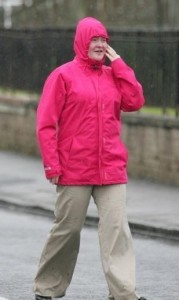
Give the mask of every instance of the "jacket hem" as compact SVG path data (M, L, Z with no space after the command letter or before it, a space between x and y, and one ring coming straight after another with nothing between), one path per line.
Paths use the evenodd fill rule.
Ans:
M75 185L79 186L86 185L95 185L99 186L108 185L123 184L127 184L128 182L127 178L126 180L112 181L97 182L93 182L85 181L87 182L71 181L66 182L64 181L60 181L59 180L58 185L65 185L63 186L68 185L66 186L70 185L69 186Z

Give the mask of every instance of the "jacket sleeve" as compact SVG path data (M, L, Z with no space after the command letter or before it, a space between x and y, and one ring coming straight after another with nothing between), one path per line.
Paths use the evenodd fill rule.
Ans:
M64 81L59 71L59 67L50 74L45 83L37 110L37 125L36 129L37 133L37 137L44 166L45 173L47 178L50 178L55 176L59 176L61 173L61 167L59 162L59 158L57 146L57 134L58 126L57 128L58 123L65 101L66 94Z
M120 58L115 59L111 64L112 70L114 76L117 81L117 84L122 93L121 106L121 110L127 112L139 110L143 105L145 101L144 99L142 86L141 85L137 80L135 76L134 71Z

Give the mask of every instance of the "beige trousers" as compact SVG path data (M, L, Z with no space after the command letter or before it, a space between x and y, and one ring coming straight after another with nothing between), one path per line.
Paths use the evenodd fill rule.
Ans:
M98 231L99 235L101 259L104 272L110 293L116 300L136 300L135 287L135 260L130 230L128 224L126 213L126 185L122 184L115 185L95 186L57 186L57 193L58 195L55 208L55 220L42 253L38 270L35 280L34 290L36 294L45 296L58 297L64 296L67 288L71 281L75 266L79 250L80 240L80 233L85 221L87 210L91 196L92 196L97 206L99 217L99 222Z

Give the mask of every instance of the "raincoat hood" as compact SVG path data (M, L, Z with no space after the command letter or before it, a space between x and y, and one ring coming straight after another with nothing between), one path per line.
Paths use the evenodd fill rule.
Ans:
M93 37L105 37L108 42L109 38L107 31L105 27L101 22L94 18L90 17L85 17L87 18L81 19L77 25L75 37L74 42L74 50L77 58L83 61L88 62L90 61L88 54L89 45Z

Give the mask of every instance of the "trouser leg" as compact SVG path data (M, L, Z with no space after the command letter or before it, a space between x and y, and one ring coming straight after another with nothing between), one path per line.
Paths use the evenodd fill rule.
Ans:
M98 230L99 234L101 258L105 276L107 281L110 293L114 298L116 300L136 300L137 298L135 291L135 260L130 230L128 224L126 212L126 185L121 185L117 184L117 185L98 186L93 188L93 196L98 209L99 219L99 226Z
M63 296L71 281L79 250L80 240L80 233L84 223L91 194L91 186L57 186L57 199L55 207L55 220L42 253L37 274L35 280L34 290L36 294L45 296L58 297Z

